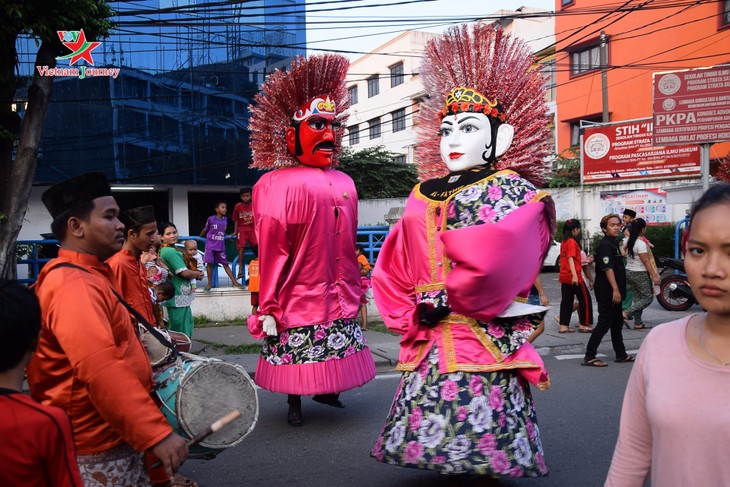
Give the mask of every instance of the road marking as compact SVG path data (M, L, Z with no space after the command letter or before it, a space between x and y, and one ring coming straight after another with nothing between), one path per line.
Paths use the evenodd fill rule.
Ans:
M566 354L564 355L558 355L554 356L555 359L560 360L578 359L582 359L586 356L583 354ZM634 354L638 353L639 350L627 350L627 354ZM606 357L606 355L604 354L597 354L596 357Z
M403 375L400 373L385 373L381 374L377 374L374 379L386 379L399 378Z

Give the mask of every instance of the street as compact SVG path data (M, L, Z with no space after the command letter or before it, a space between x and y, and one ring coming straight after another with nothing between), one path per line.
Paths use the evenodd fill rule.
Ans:
M395 467L377 462L369 456L390 406L400 375L393 372L383 372L363 388L342 393L346 409L334 409L303 398L304 426L292 429L286 422L286 396L259 390L260 412L256 429L239 445L222 453L214 461L190 460L182 467L182 473L196 480L201 487L244 486L371 486L416 487L499 485L507 487L530 486L602 486L607 472L616 440L624 388L633 364L615 364L608 334L599 351L610 366L601 369L579 366L589 334L558 334L553 317L559 305L559 287L556 273L543 273L542 280L553 307L546 318L546 332L535 344L542 354L551 378L551 388L544 392L533 389L542 439L551 473L546 478L505 480L492 484L477 478L455 479L425 471ZM647 324L656 324L701 311L696 305L687 312L675 313L664 310L655 302L644 312ZM635 353L647 331L624 330L625 342L630 353Z

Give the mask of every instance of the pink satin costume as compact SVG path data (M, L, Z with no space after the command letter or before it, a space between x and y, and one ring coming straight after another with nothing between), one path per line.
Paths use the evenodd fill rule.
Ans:
M338 170L301 166L278 169L264 174L253 189L255 227L259 242L260 282L258 315L249 316L248 325L254 338L266 338L265 349L274 350L291 345L291 339L305 327L317 327L318 339L325 339L334 321L345 320L353 336L347 338L358 345L328 356L288 363L283 356L267 360L263 354L259 359L255 376L256 383L263 388L275 392L302 395L336 393L363 385L376 376L374 362L360 330L354 321L359 309L361 292L359 272L355 250L355 239L357 223L357 193L351 178ZM279 336L267 338L257 317L269 314L276 319Z
M540 263L550 242L550 222L554 213L551 200L541 201L545 195L511 171L505 170L497 172L441 201L432 200L421 194L419 184L411 193L402 219L386 239L372 275L374 297L386 326L391 330L403 335L397 371L414 371L436 343L439 355L439 371L443 374L455 372L486 372L515 369L530 382L545 390L550 385L542 360L530 343L524 343L507 353L495 345L495 337L501 335L498 315L519 296L526 297L540 267ZM459 209L455 208L455 200L470 201L469 191L474 192L476 188L490 195L489 205L482 206L480 224L470 221L448 230L449 223L459 219ZM417 305L424 301L443 305L445 300L453 312L437 326L430 328L418 324ZM502 187L522 187L521 204Z

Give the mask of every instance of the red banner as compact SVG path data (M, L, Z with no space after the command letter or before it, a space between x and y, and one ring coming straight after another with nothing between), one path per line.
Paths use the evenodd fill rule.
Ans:
M584 130L583 145L583 179L586 184L594 183L617 182L624 180L649 179L661 179L681 177L695 177L700 175L700 151L698 145L666 147L652 145L652 121L642 120L589 127Z
M653 77L653 101L654 143L659 145L696 144L706 144L730 140L730 66L720 66L712 68L706 68L664 73L655 73Z

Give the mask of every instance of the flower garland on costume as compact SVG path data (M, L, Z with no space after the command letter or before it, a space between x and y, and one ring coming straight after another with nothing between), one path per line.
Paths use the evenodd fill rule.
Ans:
M285 138L286 129L290 127L297 111L310 100L319 97L327 104L327 109L337 109L337 121L341 124L336 129L336 138L342 139L347 118L346 112L349 107L349 98L345 82L349 61L341 55L325 54L308 58L300 57L294 60L287 73L278 69L269 75L260 92L256 94L249 108L250 116L249 126L253 156L252 168L265 169L299 166L299 161L288 150ZM332 167L336 167L342 149L341 144L335 144Z
M418 137L416 149L416 163L421 181L446 176L449 170L440 158L439 137L434 136L438 131L441 120L445 115L467 111L482 113L515 126L514 142L506 153L497 160L494 168L498 170L511 169L538 186L542 185L549 166L549 123L544 74L534 67L534 58L525 42L504 33L501 27L484 23L476 23L471 30L467 25L453 26L442 36L428 42L421 69L424 91L432 95L422 104L418 117ZM462 89L466 90L459 96L446 97ZM464 96L473 96L472 100L460 100Z

